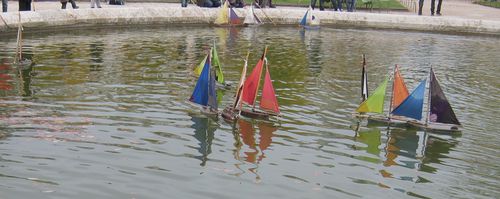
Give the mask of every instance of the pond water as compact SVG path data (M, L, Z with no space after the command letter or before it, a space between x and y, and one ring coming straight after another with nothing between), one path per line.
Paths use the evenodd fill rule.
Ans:
M294 27L267 27L232 29L199 27L153 28L66 31L62 33L24 34L24 56L34 61L32 67L17 67L3 63L0 69L0 196L7 198L273 198L281 197L292 198L490 198L500 196L499 176L498 111L500 103L500 55L500 39L496 37L434 34L390 31L323 28L318 31L303 32ZM367 58L369 88L371 92L397 63L410 91L427 75L431 64L464 130L455 137L412 129L379 126L356 122L351 116L360 101L361 56L364 52ZM226 80L237 83L246 53L250 51L249 69L254 67L265 45L269 46L268 57L270 70L283 118L273 123L256 120L241 120L233 124L201 114L198 108L187 103L196 82L192 72L214 40L218 49ZM15 37L2 37L0 57L4 63L11 63L15 49ZM217 91L221 108L231 103L234 89Z

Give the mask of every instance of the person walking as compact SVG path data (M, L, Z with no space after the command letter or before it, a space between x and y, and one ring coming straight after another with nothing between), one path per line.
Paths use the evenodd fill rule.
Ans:
M100 4L100 0L91 0L91 8L94 8L97 4L97 8L102 8Z
M440 10L441 11L442 0L438 0L437 8L436 13L439 17L441 14ZM431 0L431 16L434 16L435 0Z
M66 4L67 6L68 1L71 3L73 9L77 9L79 8L76 4L75 0L64 0L60 0L60 1L62 5L61 4L61 9L66 9Z

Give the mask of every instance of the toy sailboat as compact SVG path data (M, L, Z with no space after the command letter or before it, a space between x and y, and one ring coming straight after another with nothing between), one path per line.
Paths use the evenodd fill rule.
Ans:
M426 114L427 116L425 122L421 121L421 116L423 107L423 103L425 86L425 81L419 85L421 91L417 94L421 95L415 100L407 98L400 106L394 110L394 112L398 111L408 114L404 116L414 114L416 120L408 121L409 124L422 128L426 130L431 130L444 131L455 132L460 131L461 125L456 116L452 108L440 86L431 66L429 77L429 84L427 112ZM405 107L401 107L407 100L409 101ZM411 105L416 103L411 101L417 101L419 104L412 106ZM419 110L415 110L419 108Z
M270 116L280 116L280 112L272 82L266 57L267 49L267 45L260 59L250 75L246 80L244 79L246 71L246 66L244 68L238 89L235 98L235 102L232 107L230 107L223 111L223 117L227 119L235 118L236 112L238 112L238 116L241 115L252 118L263 119L269 119ZM257 97L257 92L258 92L264 64L266 69L259 108L259 109L255 108ZM242 106L245 104L252 107L248 109Z
M247 70L247 66L249 54L249 52L248 51L245 61L244 59L244 64L241 75L235 95L233 104L229 106L228 106L222 111L221 116L225 119L230 120L232 121L237 119L240 115L241 111L237 110L236 109L240 106L242 102L241 98L243 93L243 88Z
M226 0L221 8L217 17L214 23L215 25L222 26L239 26L243 25L242 22L233 9L229 7L229 2Z
M261 25L262 23L261 19L256 15L254 11L254 7L252 6L250 6L250 10L247 13L247 15L244 20L243 24L246 26L254 26Z
M408 118L400 117L392 112L394 108L399 106L409 95L409 93L404 82L403 78L400 73L398 65L395 65L393 73L393 77L391 97L391 101L389 105L388 115L372 115L367 118L373 121L380 122L388 124L407 124Z
M230 84L224 80L224 74L223 76L222 66L219 60L218 53L214 42L210 55L211 55L211 67L215 70L216 82L217 83L223 86L230 86ZM207 58L207 54L196 68L195 67L194 74L197 76L199 76L204 68Z
M205 60L205 63L197 82L193 92L189 100L190 101L196 104L201 105L203 112L209 114L218 114L217 98L215 88L215 73L211 71L211 54L212 50L211 48Z
M266 56L267 50L267 46L266 46L262 55L256 66L252 71L250 75L245 81L243 85L243 91L241 99L243 103L236 109L244 116L254 118L267 119L271 116L280 116L280 112L279 107L273 86L269 70L268 63ZM264 64L265 64L266 74L265 72L264 80L260 102L260 109L256 109L255 104L256 106L257 93L259 89L260 81ZM244 103L253 107L250 109L245 109L242 105Z
M303 27L305 29L319 29L320 27L320 22L319 18L318 18L312 14L312 9L313 8L309 7L301 20L299 24L299 26Z

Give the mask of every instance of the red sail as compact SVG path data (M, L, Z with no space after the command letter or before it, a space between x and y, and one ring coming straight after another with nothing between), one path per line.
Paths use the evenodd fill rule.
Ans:
M253 105L255 101L259 85L260 77L262 73L263 65L263 60L265 57L265 51L264 53L261 59L260 59L250 75L246 80L244 84L242 98L243 102L245 102L250 105Z
M260 103L260 107L263 109L269 110L274 112L278 114L280 113L279 108L274 89L272 83L268 67L266 66L266 71L263 88L262 95Z

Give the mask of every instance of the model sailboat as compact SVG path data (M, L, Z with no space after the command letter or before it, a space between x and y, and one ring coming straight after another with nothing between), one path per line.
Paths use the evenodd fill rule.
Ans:
M266 56L267 50L267 46L266 46L262 55L256 66L252 71L250 75L245 81L243 85L243 92L241 96L242 104L236 109L244 116L254 118L268 119L270 115L271 116L280 116L280 112L279 107L273 86L269 70L268 63ZM261 97L259 105L260 109L256 109L255 104L256 106L257 95L259 88L264 64L266 70L265 74ZM250 109L246 109L241 105L244 103L253 107Z
M250 9L248 13L247 11L247 16L245 18L243 23L247 26L254 25L258 25L262 24L262 22L259 17L255 14L253 6L250 6Z
M429 77L429 86L427 111L426 115L427 115L425 122L421 122L424 95L424 91L419 91L418 100L408 99L408 104L406 99L400 106L406 105L400 109L402 110L398 110L399 107L394 110L398 111L402 114L405 114L405 116L410 117L417 119L416 121L409 121L408 123L415 126L423 128L427 130L452 131L459 131L461 126L452 108L440 86L431 67ZM425 81L418 87L422 86L421 90L425 90ZM419 104L411 106L414 102L411 101L417 101ZM419 110L412 111L406 109L418 109L420 106Z
M320 23L319 18L315 17L312 13L312 9L310 6L306 11L306 12L300 22L299 25L305 29L319 29L320 27Z
M399 116L393 114L392 112L394 108L399 106L409 95L409 93L405 84L403 78L400 73L398 65L395 65L393 73L393 77L391 97L391 101L389 105L389 108L388 113L386 116L380 115L374 115L367 118L370 120L386 123L389 124L406 124L407 120L406 118L398 117Z
M242 22L233 9L229 7L229 2L226 0L221 8L217 17L214 23L215 24L221 26L238 26L242 25Z
M213 68L215 70L216 82L224 86L230 86L230 84L225 81L222 69L222 66L219 60L218 53L214 42L212 49L210 53L211 57L211 68ZM204 68L208 56L207 54L204 58L196 68L195 67L194 74L197 76L199 76Z
M236 109L240 106L242 102L241 98L243 93L243 88L246 75L249 52L248 52L245 61L244 59L244 64L241 75L235 95L233 104L227 107L223 110L221 114L223 118L229 120L233 120L237 119L240 115L241 111L237 111Z
M211 70L211 54L212 50L211 48L205 60L205 63L197 82L193 92L189 100L194 103L202 106L204 112L211 114L218 114L217 109L218 109L216 92L215 91L215 74Z

